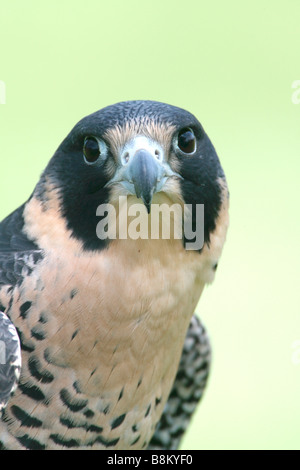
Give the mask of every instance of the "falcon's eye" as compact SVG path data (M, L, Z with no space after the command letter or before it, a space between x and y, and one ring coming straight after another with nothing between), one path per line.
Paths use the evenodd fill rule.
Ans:
M84 143L83 151L85 158L88 163L95 163L98 159L101 153L100 149L99 144L96 138L92 137L86 137Z
M179 132L178 137L177 144L179 149L183 152L187 154L193 154L196 148L196 138L192 129L188 128L184 128Z

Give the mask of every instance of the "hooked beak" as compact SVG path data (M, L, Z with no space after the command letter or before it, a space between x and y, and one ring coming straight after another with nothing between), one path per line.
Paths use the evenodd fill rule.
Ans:
M151 210L151 205L154 194L163 190L163 188L168 178L172 177L183 178L173 171L163 157L164 154L162 148L156 143L142 136L138 136L129 143L128 143L120 157L121 165L117 170L115 175L112 179L106 186L111 186L119 182L129 193L137 196L137 198L141 198L149 214Z
M128 170L130 179L133 183L137 197L142 199L147 209L148 213L150 213L150 209L153 196L157 189L157 185L163 175L163 167L157 163L157 162L148 151L142 149L137 151L130 162Z

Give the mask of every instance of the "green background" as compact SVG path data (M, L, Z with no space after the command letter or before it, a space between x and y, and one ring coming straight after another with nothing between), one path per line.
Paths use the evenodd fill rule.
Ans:
M6 216L29 196L42 170L64 137L80 118L109 104L129 99L152 99L169 103L188 109L198 117L215 145L226 173L231 193L231 225L215 283L204 291L198 310L209 331L214 351L212 372L206 395L182 444L182 449L252 449L299 448L300 405L299 231L300 105L292 103L292 83L299 78L300 32L299 28L300 4L298 0L272 1L179 1L175 0L127 1L15 0L11 2L2 0L0 8L0 79L6 83L6 104L0 104L0 218Z

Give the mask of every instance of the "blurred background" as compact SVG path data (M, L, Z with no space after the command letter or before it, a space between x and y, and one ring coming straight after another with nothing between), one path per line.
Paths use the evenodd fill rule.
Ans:
M0 213L1 220L28 198L44 167L60 143L76 122L84 116L105 106L122 100L151 99L166 102L187 109L199 118L216 148L227 176L231 197L231 223L227 241L214 284L206 288L198 308L198 313L209 331L213 348L213 365L207 393L182 443L182 449L299 449L300 408L299 403L300 381L299 242L300 238L299 201L300 139L300 36L299 28L300 3L296 0L209 1L145 0L88 0L82 1L2 0L0 8Z

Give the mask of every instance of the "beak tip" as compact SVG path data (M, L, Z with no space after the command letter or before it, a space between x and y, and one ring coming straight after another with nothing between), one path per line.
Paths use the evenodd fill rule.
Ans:
M141 198L143 202L145 207L146 207L147 213L150 214L151 210L152 197L150 200L146 200L146 199L142 197L143 198Z

